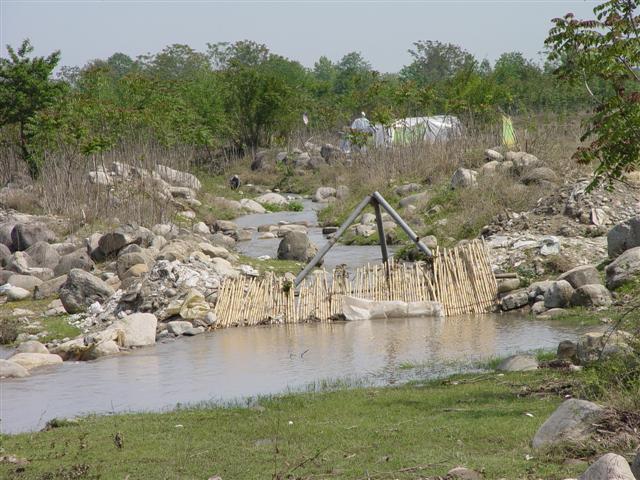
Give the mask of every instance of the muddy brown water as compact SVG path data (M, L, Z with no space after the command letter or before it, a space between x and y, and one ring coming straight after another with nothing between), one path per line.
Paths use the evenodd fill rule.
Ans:
M472 362L539 348L554 349L560 340L575 339L580 329L518 315L485 315L476 317L422 318L398 319L325 324L307 324L225 329L190 338L172 340L126 354L90 362L66 362L58 367L42 369L31 377L22 379L0 380L0 429L5 434L40 429L50 418L75 416L90 413L162 410L173 408L180 404L208 401L219 402L298 389L327 380L342 378L361 379L370 384L396 383L412 378L432 378L468 369ZM423 364L418 370L401 368L406 361Z
M416 318L325 324L307 324L225 329L190 338L168 340L151 347L91 362L68 362L53 368L45 368L24 379L0 379L0 432L13 433L41 429L50 418L71 417L91 413L139 411L160 411L194 403L242 401L252 397L321 385L336 379L355 379L363 383L377 385L393 384L415 378L432 378L475 368L474 363L494 357L538 349L554 349L561 340L574 339L585 329L565 326L555 321L534 320L524 315L484 315L440 319ZM354 266L381 260L378 247L350 247L338 245L328 254L326 267L344 263ZM281 220L316 222L315 205L305 201L305 211L245 216L236 221L245 227L277 222ZM265 255L275 256L278 240L257 240L239 244L240 251L253 256ZM311 228L310 237L320 245L325 241L318 228ZM0 358L7 358L13 352L0 348ZM420 368L404 368L407 362L420 364Z

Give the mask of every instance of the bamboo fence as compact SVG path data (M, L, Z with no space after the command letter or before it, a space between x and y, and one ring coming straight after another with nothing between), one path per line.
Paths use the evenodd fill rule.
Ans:
M215 309L220 327L280 323L298 323L310 321L328 322L340 317L343 297L347 296L378 301L402 301L406 302L437 301L441 303L446 316L491 312L495 308L497 296L497 283L492 271L486 247L481 240L475 240L452 249L436 249L432 262L402 263L390 258L387 265L367 265L356 269L351 278L345 268L339 266L330 273L323 270L314 271L311 278L304 280L296 293L290 281L270 273L260 278L243 277L223 282Z

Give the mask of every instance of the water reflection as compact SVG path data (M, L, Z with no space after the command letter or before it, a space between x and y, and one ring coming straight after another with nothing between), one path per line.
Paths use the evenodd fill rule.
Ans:
M281 392L289 388L299 388L322 379L363 378L375 383L391 383L407 379L407 372L398 368L404 362L418 362L426 365L418 371L420 376L431 377L459 370L473 361L539 348L554 348L560 340L574 339L581 330L523 316L499 316L485 315L438 319L422 318L383 320L328 324L309 324L227 329L196 337L173 340L128 354L86 363L69 362L26 379L2 380L0 387L0 425L3 432L14 432L39 428L49 419L86 413L134 410L159 410L181 404L213 400L230 400L242 397Z

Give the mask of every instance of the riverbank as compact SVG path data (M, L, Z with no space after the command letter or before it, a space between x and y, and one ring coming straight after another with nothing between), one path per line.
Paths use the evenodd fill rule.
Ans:
M223 479L302 478L383 478L414 479L446 474L452 467L463 466L483 472L485 478L534 478L557 479L577 476L587 468L586 459L573 459L564 451L533 451L530 443L536 431L563 400L564 396L579 384L580 375L552 370L542 370L535 372L501 374L491 373L461 376L425 383L416 382L402 387L348 389L328 392L294 394L254 400L248 407L183 409L166 413L122 414L111 416L90 416L48 431L1 437L4 454L28 460L25 465L0 463L0 474L9 478L109 478L154 479L163 478L204 479L219 476Z

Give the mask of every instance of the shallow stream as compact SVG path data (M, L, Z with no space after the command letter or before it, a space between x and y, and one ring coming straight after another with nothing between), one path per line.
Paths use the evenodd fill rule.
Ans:
M169 409L177 405L211 401L226 402L259 395L302 389L336 379L356 379L367 384L391 384L415 378L432 378L473 368L473 364L494 357L538 349L554 349L561 340L574 339L584 329L564 326L557 321L543 321L520 315L484 315L440 319L417 318L326 324L309 324L238 328L214 331L196 337L167 340L152 347L92 362L66 362L61 366L42 370L25 379L0 380L0 432L11 433L40 429L50 418L76 416L80 414ZM351 266L380 260L378 247L350 247L338 245L327 256L326 267L347 263ZM305 202L305 211L246 216L238 219L237 224L246 227L281 221L316 221L310 202ZM278 240L256 240L239 244L239 249L250 256L275 255ZM325 240L318 228L311 228L310 236L320 247ZM6 349L0 349L0 357L5 358L12 353ZM408 363L420 364L420 368L406 368Z

